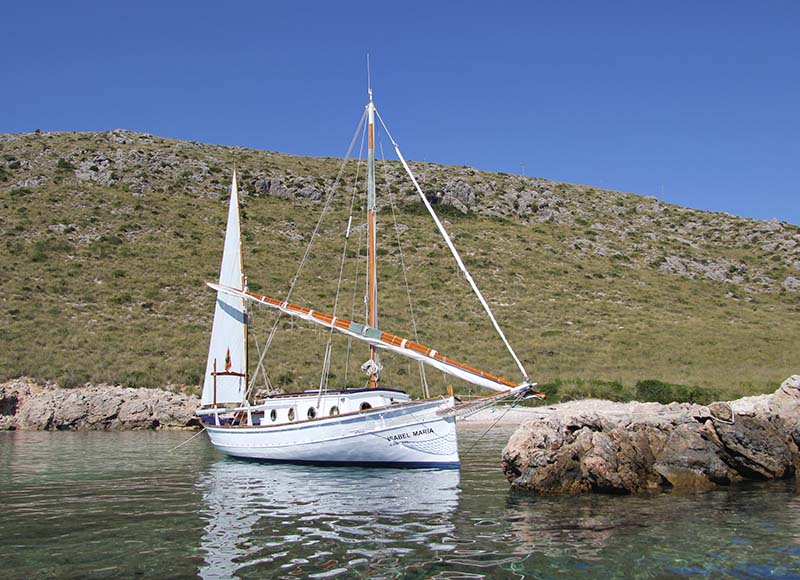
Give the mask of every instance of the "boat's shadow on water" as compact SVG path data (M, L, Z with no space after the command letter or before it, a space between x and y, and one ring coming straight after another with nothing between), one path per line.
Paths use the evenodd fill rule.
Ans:
M452 516L458 508L460 489L460 471L450 469L399 469L352 467L325 467L288 464L266 464L225 458L214 462L198 475L197 484L203 498L202 516L206 522L201 547L206 559L199 575L206 578L291 575L320 573L324 575L353 574L359 569L367 576L374 567L386 571L400 565L397 558L426 546L431 550L453 532Z

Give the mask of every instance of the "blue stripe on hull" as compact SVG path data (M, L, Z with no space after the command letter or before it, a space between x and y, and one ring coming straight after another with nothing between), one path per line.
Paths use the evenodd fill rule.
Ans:
M226 454L230 458L241 461L274 464L285 464L308 465L335 467L347 467L393 468L408 469L418 469L423 468L432 469L460 469L460 462L379 462L341 461L288 460L256 458L239 456Z

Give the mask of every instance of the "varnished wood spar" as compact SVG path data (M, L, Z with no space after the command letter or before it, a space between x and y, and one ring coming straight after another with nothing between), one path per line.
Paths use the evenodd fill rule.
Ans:
M506 379L465 364L443 355L431 348L421 344L387 332L380 331L380 341L395 347L407 349L442 362L470 373L512 388L519 386ZM288 312L310 317L326 326L332 326L338 329L350 332L359 333L351 327L356 323L349 320L289 303L282 302L278 300L247 291L242 293L254 300Z
M248 330L248 325L249 319L246 305L243 300L242 306L243 322L243 362L244 368L242 373L230 373L231 376L239 376L245 378L245 395L250 398L251 394L247 392L247 386L249 382L248 375L248 355L249 351ZM241 230L241 220L237 220L239 229L239 249L241 269L241 287L246 288L245 266ZM238 182L235 162L234 162L232 192L235 188L236 194L237 210L238 212Z
M376 244L376 198L375 175L374 126L374 116L375 110L370 91L370 100L368 104L368 165L367 196L368 256L368 278L367 282L368 306L368 325L373 328L377 328L378 308L377 263ZM371 372L369 388L377 388L379 379L377 372ZM373 363L378 364L378 356L377 349L370 344L370 359Z

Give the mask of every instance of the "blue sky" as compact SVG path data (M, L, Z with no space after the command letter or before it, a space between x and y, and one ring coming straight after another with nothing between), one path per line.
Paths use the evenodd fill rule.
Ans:
M800 225L800 2L775 0L447 2L149 2L27 2L5 3L0 24L0 132L130 129L170 137L312 155L342 156L366 100L365 53L371 52L376 103L408 158L501 171L525 174L655 196L671 203L765 219L776 217Z

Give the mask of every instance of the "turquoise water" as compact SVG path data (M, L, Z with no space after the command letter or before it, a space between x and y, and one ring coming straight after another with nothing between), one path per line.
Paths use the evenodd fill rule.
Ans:
M499 469L499 453L511 431L495 430L464 455L462 471L331 468L254 464L227 459L214 452L202 434L173 453L168 451L193 434L184 432L10 432L0 434L0 578L552 578L800 578L800 488L796 482L769 482L699 493L666 493L649 496L538 497L510 491ZM464 429L459 435L462 450L468 450L482 432Z

